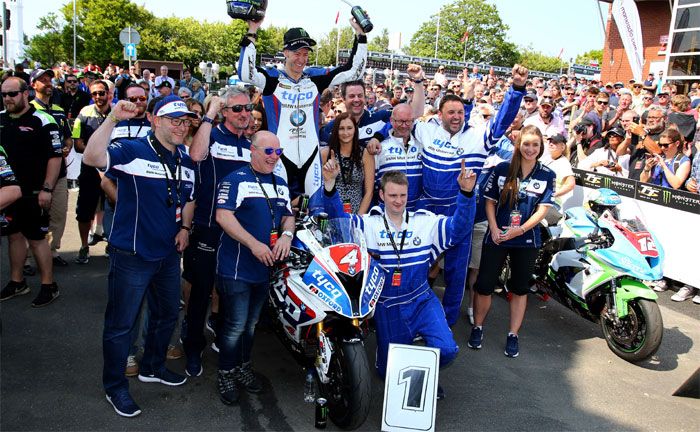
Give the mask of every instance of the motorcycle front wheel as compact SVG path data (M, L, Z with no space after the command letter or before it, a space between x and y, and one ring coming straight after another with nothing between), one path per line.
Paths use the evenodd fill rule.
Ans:
M321 394L328 400L329 416L332 422L339 427L346 430L355 429L362 425L368 416L371 400L371 374L364 345L360 342L341 342L334 347L335 351L331 359L331 363L328 374L330 378L329 384L321 384Z
M661 344L663 333L663 321L657 302L639 298L629 301L628 306L628 316L621 318L619 324L602 316L600 321L603 333L609 348L619 357L630 362L639 362L645 360L656 352Z

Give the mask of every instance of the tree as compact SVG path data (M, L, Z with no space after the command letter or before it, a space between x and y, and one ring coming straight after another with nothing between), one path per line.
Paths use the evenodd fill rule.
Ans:
M568 66L566 62L556 57L544 55L542 52L534 51L532 47L527 48L521 49L521 53L520 64L531 70L545 72L557 73L562 69L566 70Z
M123 47L118 38L120 31L129 25L137 29L146 29L155 17L142 6L137 5L128 0L76 0L76 11L77 17L76 30L85 40L78 51L78 61L82 63L93 62L99 64L105 64L115 60L123 58ZM60 9L66 22L73 22L73 9L72 2L68 2ZM70 42L67 46L72 46L72 26L64 26L63 31L65 45L67 35L70 35Z
M37 27L42 33L33 36L28 42L25 52L27 57L40 62L47 67L54 65L63 60L68 56L62 40L62 29L64 24L60 22L60 18L57 14L53 12L39 19Z
M598 65L602 64L603 54L603 50L602 49L598 50L591 50L585 53L581 54L576 57L575 63L578 64L588 65L592 60L596 61Z
M320 65L336 65L336 52L338 29L336 28L319 40L317 45L315 48L316 55L315 59L311 54L309 60ZM340 49L349 49L352 47L355 38L353 29L348 26L340 29Z
M368 43L368 51L385 52L389 52L389 32L385 27L380 34L371 39Z
M498 65L511 66L510 61L518 56L514 44L506 42L506 31L509 27L502 22L495 6L489 4L484 0L455 0L453 3L443 6L439 13L440 25L437 57L443 59L462 60L464 56L465 43L461 41L466 30L470 33L466 45L466 60L480 62L487 62ZM437 28L438 14L430 17L429 21L424 22L413 36L406 50L407 54L428 57L433 57L435 53L435 37Z

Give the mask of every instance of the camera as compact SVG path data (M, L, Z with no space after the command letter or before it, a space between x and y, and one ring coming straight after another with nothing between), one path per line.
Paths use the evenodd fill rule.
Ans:
M576 134L582 133L580 134L582 134L586 132L587 126L588 125L580 124L576 124L573 129Z

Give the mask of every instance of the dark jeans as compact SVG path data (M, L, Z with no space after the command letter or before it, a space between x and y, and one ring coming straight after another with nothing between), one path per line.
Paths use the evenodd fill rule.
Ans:
M221 334L218 339L220 351L219 356L219 369L228 371L250 361L255 328L263 306L268 296L269 288L269 282L259 283L250 283L219 276L217 280L217 290L219 294L220 304L225 305L222 317Z
M141 374L148 374L161 371L165 368L166 354L171 335L176 325L179 311L180 285L180 256L174 249L170 255L157 261L147 261L131 253L110 247L110 270L108 278L108 302L105 314L103 337L103 384L107 394L113 395L117 390L128 389L128 382L124 375L131 344L131 334L145 294L147 301L149 317L143 357L140 364Z
M187 333L183 340L183 347L189 359L193 356L199 357L206 344L206 340L203 333L211 292L214 286L216 275L216 252L222 232L220 228L211 228L203 226L194 226L188 247L184 254L184 278L191 283L191 288L186 315L187 323Z

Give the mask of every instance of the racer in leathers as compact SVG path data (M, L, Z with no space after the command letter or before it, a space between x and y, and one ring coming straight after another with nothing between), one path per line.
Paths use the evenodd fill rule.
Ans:
M322 181L319 141L320 114L319 107L321 93L326 88L362 78L366 64L367 50L367 38L361 27L351 18L350 23L356 34L354 44L348 60L345 64L332 69L322 68L306 68L310 51L316 43L302 28L292 28L284 34L284 51L285 61L284 70L279 70L273 67L263 68L255 68L256 58L255 35L262 22L248 21L249 32L241 42L241 52L238 69L241 80L262 89L262 96L269 130L277 135L284 151L281 159L292 199L304 193L311 197L310 208L315 208L322 200L320 194L313 195L321 189Z
M524 93L528 72L526 68L516 64L512 69L513 86L506 92L502 106L495 117L490 122L477 127L470 127L465 118L473 107L472 102L475 80L465 81L464 95L467 103L458 96L446 95L440 102L439 121L416 122L413 131L414 138L421 144L423 169L422 173L423 193L421 204L428 210L441 215L451 215L455 210L455 202L459 194L455 179L459 174L461 161L478 175L490 150L499 140L516 117ZM443 303L448 324L452 326L457 322L464 293L466 274L471 247L471 239L469 235L459 244L445 252L444 280L446 284ZM425 102L425 96L423 86L424 74L420 65L409 65L407 72L414 85L415 94L411 104L416 117L422 115ZM467 221L471 229L473 218Z
M408 183L405 173L398 171L390 171L383 175L380 195L386 205L373 207L368 215L350 215L343 212L342 203L335 189L335 181L340 169L332 154L323 169L326 210L330 217L350 217L365 236L369 253L378 258L386 273L385 281L374 315L377 333L377 351L376 370L381 377L385 376L387 364L388 347L390 343L411 344L414 338L420 334L428 347L440 348L440 365L444 366L453 361L459 351L439 300L430 288L427 279L429 268L439 254L470 236L472 226L466 222L473 220L475 209L474 187L476 182L476 174L465 169L463 161L457 181L461 191L456 199L455 213L452 217L437 215L425 210L411 212L406 210Z

